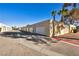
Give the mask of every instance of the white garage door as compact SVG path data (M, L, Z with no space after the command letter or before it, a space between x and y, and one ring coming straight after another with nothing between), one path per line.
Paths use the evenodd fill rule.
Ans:
M32 32L33 32L33 28L30 28L29 31Z
M45 27L37 27L36 29L36 33L42 34L45 35Z

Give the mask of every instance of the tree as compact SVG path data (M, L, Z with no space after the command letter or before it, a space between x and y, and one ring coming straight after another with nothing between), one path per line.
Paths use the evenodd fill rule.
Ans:
M65 8L71 6L72 6L72 8L69 12L69 14L67 18L69 19L66 19L67 23L69 23L69 33L70 31L70 24L74 24L74 20L75 21L73 14L74 16L76 9L77 11L77 4L75 3L64 3L63 7ZM76 17L77 17L77 16L76 15ZM67 20L68 20L68 21L67 22Z
M76 3L64 3L63 7L64 7L72 6L72 9L74 9L78 6L77 5Z
M78 18L79 16L74 13L78 10L77 8L77 4L75 3L64 3L63 7L65 7L65 8L69 6L72 6L72 8L69 13L69 18L70 24L73 24L77 16ZM75 18L75 16L76 16L76 17Z
M58 15L61 15L61 21L64 25L64 23L68 23L67 20L69 16L69 10L64 7L68 5L66 5L62 7L62 8L58 13ZM70 25L69 27L69 33L70 31ZM70 4L69 3L69 5L70 5ZM69 20L68 19L68 21L69 21Z
M61 23L62 21L64 24L65 19L64 21L64 17L68 15L69 11L68 13L68 9L66 9L63 7L58 13L58 15L61 15Z
M71 6L71 3L65 3L64 2L63 7L66 7Z
M53 38L55 35L55 21L56 11L54 9L51 14L52 14L53 18Z

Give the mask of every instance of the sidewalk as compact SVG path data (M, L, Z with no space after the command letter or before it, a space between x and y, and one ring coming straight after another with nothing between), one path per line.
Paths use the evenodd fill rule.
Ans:
M70 34L61 35L55 38L54 39L56 39L56 40L61 40L63 42L69 43L74 45L77 45L78 46L79 45L79 33L70 33ZM52 39L53 39L53 38Z

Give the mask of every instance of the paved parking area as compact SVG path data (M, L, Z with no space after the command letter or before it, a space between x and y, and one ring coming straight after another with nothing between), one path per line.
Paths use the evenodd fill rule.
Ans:
M5 37L3 38L4 37L0 37L0 56L41 56L46 54L43 54L30 48L28 48L28 47L18 43Z
M5 55L7 55L7 52L9 52L10 51L10 54L8 54L8 55L36 55L37 56L37 55L40 55L40 56L42 55L45 56L45 55L49 55L49 56L79 56L79 46L74 46L74 45L68 44L61 41L58 41L57 43L51 43L50 47L49 45L46 45L46 44L35 44L35 42L32 41L29 41L22 38L17 38L18 39L10 38L10 37L9 38L7 37L7 38L11 42L11 44L10 44L12 47L9 46L9 48L8 48L8 46L7 47L8 49L6 50L4 49L3 51L5 51L4 53L6 52L6 54ZM16 42L16 44L19 44L20 46L17 45L16 46L12 42ZM25 50L28 51L28 52L25 52ZM5 46L6 47L7 44ZM9 48L11 49L9 50ZM16 49L18 49L18 51ZM12 53L11 51L13 51ZM29 47L29 50L28 50ZM13 41L11 42L11 41ZM12 48L14 48L12 49ZM19 50L19 49L21 49ZM24 49L22 50L22 49ZM29 52L31 52L29 53ZM5 42L6 42L6 41ZM17 47L16 47L17 46ZM3 48L3 47L2 47ZM18 48L19 47L19 48ZM26 48L27 48L27 49ZM31 50L30 50L31 49ZM9 50L9 51L8 50ZM14 50L15 50L15 51ZM7 51L7 52L6 51ZM20 52L19 51L20 51ZM34 52L33 52L34 51ZM19 53L18 52L19 52ZM31 53L31 54L30 54Z
M16 37L18 38L9 37L0 37L1 38L0 41L0 42L4 42L5 43L0 43L1 44L3 44L1 46L2 50L0 51L2 51L1 55L37 55L35 56L39 55L43 55L58 56L79 56L79 42L78 37L79 33L72 34L72 32L70 36L70 34L67 34L61 37L68 37L63 39L58 41L59 42L54 42L49 45L45 44L37 44L33 41L29 41L24 38L20 38ZM69 39L74 37L75 38L77 37L76 41L75 39L71 39ZM55 38L53 39L57 39L59 38ZM5 50L4 48L5 46ZM9 49L10 47L10 51ZM15 43L12 43L13 42Z

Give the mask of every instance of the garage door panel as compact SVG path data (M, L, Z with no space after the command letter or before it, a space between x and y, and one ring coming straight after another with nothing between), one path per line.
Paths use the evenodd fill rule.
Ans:
M37 27L36 29L36 33L43 34L45 35L45 27Z

